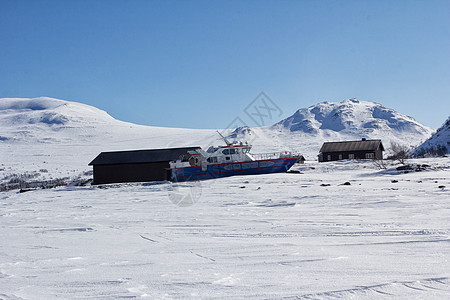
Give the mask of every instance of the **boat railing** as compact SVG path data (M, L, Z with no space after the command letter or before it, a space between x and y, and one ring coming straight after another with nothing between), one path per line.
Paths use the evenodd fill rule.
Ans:
M273 159L288 158L296 156L289 152L289 151L287 152L279 152L267 153L251 154L254 159L257 160L266 160Z

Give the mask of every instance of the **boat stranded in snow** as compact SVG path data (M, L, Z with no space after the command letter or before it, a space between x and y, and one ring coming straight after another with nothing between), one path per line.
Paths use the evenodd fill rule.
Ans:
M205 151L201 149L189 150L187 155L182 155L178 160L170 162L171 180L175 182L210 179L236 175L248 175L263 174L285 172L291 168L300 158L300 155L294 155L290 152L263 154L250 154L251 145L236 142L230 143L227 139L222 136L227 145L216 147L211 146Z

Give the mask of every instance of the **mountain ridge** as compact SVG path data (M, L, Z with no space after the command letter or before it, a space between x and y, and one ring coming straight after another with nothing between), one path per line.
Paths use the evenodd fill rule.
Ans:
M45 97L37 98L0 98L0 124L2 128L0 135L0 142L52 143L81 144L88 146L97 145L96 149L113 150L156 148L186 146L203 146L216 145L221 143L215 129L188 129L159 127L139 125L117 120L102 110L86 104ZM254 147L255 152L280 151L290 151L301 152L313 160L323 142L367 139L382 139L387 149L390 141L411 146L417 146L430 137L434 131L411 118L373 102L348 99L341 102L322 102L315 105L297 110L293 115L270 126L251 128L245 127L222 131L226 134L231 134L233 138L238 138L249 141Z
M392 109L386 108L378 103L367 101L361 101L354 98L338 102L322 102L315 105L297 110L293 115L273 125L280 125L292 131L302 131L306 133L319 133L320 130L330 130L351 133L359 130L369 134L378 129L404 131L431 134L433 129L421 124L411 117L399 113Z

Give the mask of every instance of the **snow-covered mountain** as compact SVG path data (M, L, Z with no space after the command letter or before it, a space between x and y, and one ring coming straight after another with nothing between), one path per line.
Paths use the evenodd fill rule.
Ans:
M354 99L349 99L341 102L323 102L308 108L304 108L300 109L291 116L283 120L276 124L285 128L291 131L300 131L311 134L327 136L328 133L335 132L361 136L369 138L373 134L378 134L379 132L408 133L422 137L430 135L434 130L421 124L412 118L390 109L384 107L380 104L367 101L361 101Z
M423 125L412 118L385 107L380 104L368 101L361 101L354 99L350 99L340 102L323 102L308 108L302 108L297 111L291 116L271 126L270 129L279 136L285 136L285 140L291 144L294 142L307 144L308 149L312 147L316 149L325 141L361 140L361 138L372 139L381 139L384 144L385 148L389 148L391 142L413 147L418 145L431 136L434 131L432 128Z
M436 155L441 156L450 153L450 116L443 125L439 128L435 134L427 140L414 151L414 155L419 156L425 156L429 155L433 156Z
M47 151L61 145L80 146L88 161L101 151L190 146L198 146L205 147L222 143L215 130L207 130L168 128L138 125L117 120L100 109L80 103L42 97L40 98L8 98L0 99L0 142L14 148L19 144L52 144L57 146L40 148ZM283 151L288 150L303 154L307 159L314 160L322 143L326 141L357 140L364 138L372 139L380 138L388 149L391 141L410 146L417 146L431 136L434 130L423 125L411 118L372 102L350 99L342 102L324 102L308 108L300 109L288 118L271 126L256 128L243 127L229 132L231 138L238 138L250 141L254 147L254 152Z

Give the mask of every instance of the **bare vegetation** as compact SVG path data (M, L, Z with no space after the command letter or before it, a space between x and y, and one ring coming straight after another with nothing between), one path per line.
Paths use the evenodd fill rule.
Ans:
M387 169L388 167L389 166L387 161L382 159L374 159L373 162L373 164L376 168L381 169Z
M444 156L447 154L448 150L446 146L444 145L437 145L434 147L430 146L432 147L424 148L420 149L416 154L417 157L427 157L425 156L434 157L439 157Z
M410 147L406 145L404 145L394 142L391 141L390 147L393 154L389 157L388 158L388 159L395 160L397 161L403 165L405 164L407 159L410 158Z
M39 180L38 178L41 174L38 172L27 172L19 174L16 173L10 174L3 178L3 181L0 185L0 191L16 190L20 190L22 192L37 189L45 189L54 188L62 186L83 186L88 184L92 181L92 177L85 177L92 175L88 172L85 172L79 176L73 177L52 178L44 180ZM46 173L41 170L42 173Z

